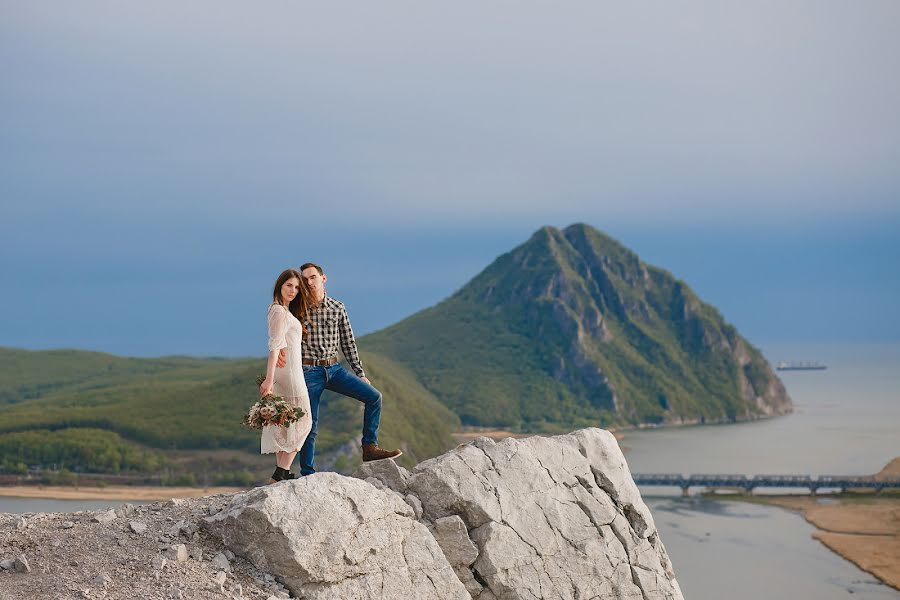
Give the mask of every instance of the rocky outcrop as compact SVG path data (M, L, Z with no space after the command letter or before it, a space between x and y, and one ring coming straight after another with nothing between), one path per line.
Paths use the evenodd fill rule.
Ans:
M415 496L421 503L424 515L450 564L473 598L482 600L547 598L674 599L682 597L667 555L650 514L635 485L614 436L600 429L586 429L565 436L502 440L498 444L484 437L416 466L409 474L387 461L365 464L355 475L378 481L402 497Z
M223 511L206 519L205 528L234 552L262 570L273 573L297 596L316 599L385 598L509 600L591 598L649 600L682 598L667 555L613 435L600 429L587 429L563 436L504 440L498 443L484 437L416 466L411 473L390 460L364 464L352 479L333 474L321 474L236 495Z
M680 600L682 596L652 518L637 489L614 436L597 428L560 436L492 441L484 437L407 470L388 460L364 464L353 479L328 472L234 494L93 512L0 516L0 599L57 597L106 598L288 598L359 600L475 600L562 599Z

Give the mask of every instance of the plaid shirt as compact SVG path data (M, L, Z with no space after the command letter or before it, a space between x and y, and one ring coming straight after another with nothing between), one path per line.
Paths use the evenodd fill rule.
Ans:
M302 355L304 359L325 359L336 357L339 345L345 357L356 374L360 377L365 376L350 323L343 303L326 295L319 305L311 307L302 320L308 332L302 338Z

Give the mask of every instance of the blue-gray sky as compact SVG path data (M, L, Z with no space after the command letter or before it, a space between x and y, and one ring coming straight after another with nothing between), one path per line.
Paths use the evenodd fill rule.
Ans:
M900 5L894 1L684 2L389 2L365 3L102 2L50 3L0 1L0 345L34 348L78 347L128 354L250 355L262 352L269 287L280 269L311 259L327 265L331 293L345 300L360 334L389 324L449 295L494 259L546 224L590 223L689 283L753 341L900 341L900 56Z

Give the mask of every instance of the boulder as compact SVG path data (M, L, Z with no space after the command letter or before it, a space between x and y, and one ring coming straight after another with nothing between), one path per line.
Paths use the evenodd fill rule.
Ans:
M483 437L415 466L402 492L415 495L421 501L424 519L433 523L435 533L446 518L459 517L478 555L466 573L458 575L474 598L549 599L599 598L649 600L681 600L682 596L649 510L643 502L615 438L607 431L594 428L554 437L508 438L498 443ZM460 560L446 543L440 545L460 574ZM487 589L480 591L471 584L472 580Z
M330 473L319 473L235 495L223 511L206 519L203 525L230 549L264 571L276 574L295 596L317 600L409 598L443 600L462 600L470 597L427 528L416 520L413 509L393 492L380 490L367 482Z

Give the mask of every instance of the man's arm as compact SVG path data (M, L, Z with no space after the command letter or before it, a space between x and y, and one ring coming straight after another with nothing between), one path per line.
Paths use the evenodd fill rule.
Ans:
M342 307L339 326L340 343L341 349L345 357L356 374L362 379L367 380L361 362L355 340L346 310L346 308Z

